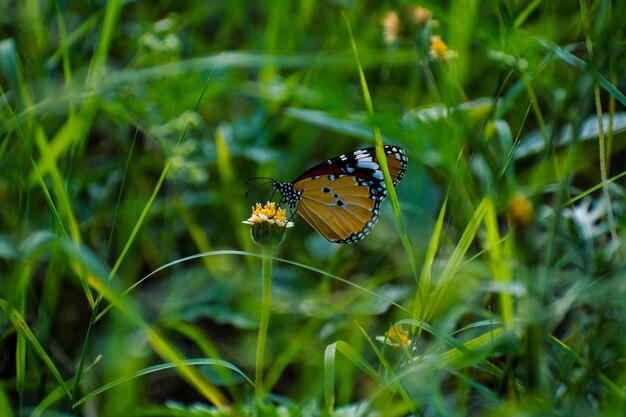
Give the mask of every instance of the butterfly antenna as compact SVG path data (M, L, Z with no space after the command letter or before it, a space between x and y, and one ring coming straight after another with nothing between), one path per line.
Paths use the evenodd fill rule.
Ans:
M250 177L246 179L246 185L251 185L249 184L253 181L263 180L270 181L274 182L275 180L273 178L265 177Z
M273 183L276 180L274 180L270 178L257 177L253 178L248 178L245 184L249 186L251 181L256 180L264 180L266 181L252 186L247 190L245 194L245 198L248 199L249 194L256 189Z

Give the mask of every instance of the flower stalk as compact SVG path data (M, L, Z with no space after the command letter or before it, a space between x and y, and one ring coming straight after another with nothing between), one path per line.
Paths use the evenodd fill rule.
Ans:
M262 248L263 259L262 257L262 296L261 319L257 343L256 356L255 389L255 395L258 400L262 399L264 395L263 388L263 371L265 347L270 314L271 296L271 278L273 245L264 245Z
M271 278L273 249L283 240L286 228L293 227L293 223L287 220L285 211L276 207L275 203L267 202L264 207L258 203L253 208L251 217L242 223L252 225L251 232L252 240L261 246L262 254L262 294L261 317L257 342L256 355L255 382L255 396L258 401L262 400L265 395L263 384L263 375L265 348L270 315L271 297Z

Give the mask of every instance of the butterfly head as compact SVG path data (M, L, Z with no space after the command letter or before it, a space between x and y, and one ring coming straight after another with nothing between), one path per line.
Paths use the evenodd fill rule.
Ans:
M301 197L303 191L296 191L292 183L288 183L276 181L272 184L275 190L281 193L282 197L279 205L288 204L290 208L294 209Z

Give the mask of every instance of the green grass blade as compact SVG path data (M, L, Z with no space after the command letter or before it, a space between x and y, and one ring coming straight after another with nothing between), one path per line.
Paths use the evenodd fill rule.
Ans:
M53 175L55 170L58 170L57 166L57 162L68 150L71 146L77 144L79 137L76 133L87 129L88 120L75 115L73 109L68 116L68 120L65 123L56 133L49 142L43 140L39 146L40 152L40 158L38 164L39 172L32 172L29 179L34 182L38 176L42 176L48 173Z
M165 166L148 200L134 226L122 250L109 274L108 279L112 279L115 275L121 264L125 258L139 231L152 207L160 189L165 180L171 166L171 159Z
M253 381L242 371L237 367L226 361L216 359L201 358L197 359L189 359L181 361L177 363L164 363L157 365L151 366L124 376L108 383L89 393L73 404L74 409L88 400L95 397L104 392L110 389L137 378L154 373L183 366L189 367L206 365L216 367L221 367L232 370L240 375L252 386L254 386Z
M68 235L60 215L48 190L43 179L40 175L37 175L37 179L45 199L52 213L54 219L63 237L67 237ZM37 166L34 160L30 159L33 165L34 171L39 172L39 168Z
M244 194L239 183L235 179L235 174L233 170L235 164L231 157L226 138L224 126L221 125L217 128L215 141L217 157L216 165L220 178L222 189L222 196L228 201ZM253 243L250 237L249 231L242 227L240 222L249 217L249 213L246 213L241 205L237 204L232 206L231 213L232 223L235 228L234 232L237 238L240 247L247 251L253 251Z
M393 211L396 228L397 229L408 259L412 274L415 280L416 284L418 284L417 264L412 246L405 227L399 203L392 180L389 173L384 146L379 128L374 125L373 129L377 159L383 173L386 187ZM374 117L374 109L366 79L360 60L349 19L345 12L341 13L347 28L358 71L362 91L367 110L370 116Z
M104 258L107 263L109 262L111 250L114 234L116 230L118 214L121 203L127 176L131 160L132 160L133 154L139 131L137 128L133 137L124 168L119 188L112 220L111 225L111 229L108 238Z
M98 78L105 67L115 28L123 4L122 0L109 0L106 3L103 21L99 31L98 42L96 46L94 54L90 63L87 80L87 84L91 84L97 81Z
M416 319L404 319L398 321L397 324L403 325L407 325L418 328L422 331L424 331L432 335L435 339L443 341L446 345L451 347L457 350L464 351L465 353L469 353L469 351L464 344L453 337L447 334L443 333L437 328L433 326L422 320Z
M17 105L18 110L30 107L33 103L32 99L29 93L27 84L23 73L22 64L16 47L15 40L10 38L0 41L0 69L8 84L7 90L14 90L17 94Z
M102 10L97 10L78 25L74 31L68 35L64 34L59 30L60 37L58 47L49 59L51 66L56 65L59 60L63 60L63 65L67 82L67 75L71 73L67 71L66 64L66 57L69 57L68 51L91 31L97 25L102 13ZM55 0L56 11L58 15L57 19L60 23L63 20L62 13L58 8L58 4L59 0Z
M144 207L129 237L126 242L124 247L110 273L108 279L111 279L116 273L131 246L154 202L162 185L164 182L171 167L172 161L171 158L164 167L148 201ZM194 113L196 111L204 95L215 70L215 66L207 78L207 79L200 93L193 109ZM187 124L177 140L177 147L181 144L185 137L189 128L189 124ZM217 65L219 63L219 59L216 64Z
M57 17L57 23L59 35L59 43L63 46L66 42L67 35L66 32L65 23L61 11L59 7L58 0L54 0L55 13ZM59 50L62 56L62 61L65 80L66 84L70 84L72 77L72 71L70 61L69 51L67 47L61 47ZM71 117L75 116L74 108L72 106L71 110Z
M526 112L525 112L521 123L514 141L498 174L498 177L502 177L508 169L512 171L510 172L514 172L511 166L514 159L516 150L517 150L520 143L520 136L522 132L522 127L526 125L526 121L532 107L532 103L529 103Z
M89 271L89 283L99 294L113 305L135 326L145 332L156 354L166 361L176 363L180 374L200 393L209 401L219 407L223 406L227 402L219 390L215 387L201 374L184 363L185 359L169 341L142 319L132 304L132 301L109 285L111 273L107 273L105 268L90 251L83 246L77 247L64 241L61 246L67 255L79 262Z
M27 135L22 129L15 129L24 145L30 144L33 139L42 158L45 159L49 169L53 189L58 201L59 212L67 226L69 233L76 242L80 242L80 232L78 227L78 223L74 215L63 177L55 159L46 157L52 153L44 130L37 120L29 117L31 135ZM0 44L0 54L4 55L0 61L8 61L9 63L3 62L3 66L9 65L11 71L14 75L15 88L20 92L20 98L25 109L33 105L33 100L25 81L22 72L22 66L12 43L0 43ZM36 171L36 175L43 176L42 171ZM14 111L7 106L14 117Z
M451 279L457 272L463 264L463 259L475 237L478 230L483 220L487 207L488 198L486 196L478 206L475 211L445 267L441 275L438 279L436 285L439 287L433 291L433 297L430 302L424 315L424 320L429 319L436 305L438 305L441 299L445 294L447 288L451 281Z
M53 390L42 400L37 405L33 410L30 415L30 417L45 417L47 412L48 408L62 400L65 396L63 391L61 387L58 387ZM71 386L72 380L67 381L68 386Z
M31 134L44 163L48 168L52 184L52 189L56 197L57 203L53 203L53 198L45 185L43 174L39 166L35 163L30 155L31 161L34 168L31 173L41 186L44 196L63 235L69 234L76 244L80 243L81 238L77 220L74 214L63 176L54 158L48 158L51 152L49 144L44 130L37 120L30 118L29 135L21 127L14 130L24 146L30 146L33 140ZM20 93L20 98L25 108L31 107L33 102L23 76L19 59L14 49L14 45L11 41L6 44L3 40L0 44L0 62L3 67L9 66L10 72L13 76L14 86ZM81 271L77 268L76 271L90 306L94 304L93 297ZM15 117L13 110L8 104L6 107L11 116Z
M267 258L279 262L315 272L355 288L371 296L386 302L403 312L410 315L411 311L390 299L351 281L328 272L322 269L311 266L298 262L272 256ZM124 291L124 295L129 293L148 279L155 276L156 274L175 265L204 257L212 256L235 255L253 257L263 259L263 255L257 253L234 250L222 250L203 253L196 254L170 262L161 266L139 280L129 288ZM97 320L101 319L109 310L109 306L98 315Z
M80 243L80 233L63 178L54 158L47 158L51 153L50 147L44 131L40 124L34 119L30 117L32 136L44 163L48 168L52 182L52 187L56 196L59 209L55 215L59 224L66 224L70 234L75 242ZM0 43L0 62L3 67L7 67L15 84L14 86L20 93L20 98L25 108L32 106L33 102L23 76L20 62L13 42L4 41ZM17 128L16 133L24 145L30 144L33 139L21 129ZM42 185L43 181L43 173L38 165L33 163L35 168L31 173ZM47 200L50 204L52 198L46 189L44 193ZM6 107L11 115L15 117L13 109L7 105ZM88 299L92 305L93 301L90 293L86 293ZM52 203L51 207L56 206Z
M489 331L466 342L462 342L451 336L440 331L436 328L420 320L407 319L398 321L398 324L405 324L418 327L422 330L427 332L451 348L442 353L438 352L438 348L435 344L431 349L414 358L419 365L421 359L441 369L459 368L475 366L500 378L505 374L497 367L490 362L484 363L483 359L504 344L516 344L517 337L514 333L505 331L495 320L480 327L490 327ZM475 328L469 325L468 329Z
M564 62L571 66L581 70L587 69L588 65L585 61L574 55L565 49L550 41L549 40L540 38L536 40L545 48L551 51ZM595 77L600 86L624 106L626 107L626 96L606 78L597 72L593 72Z
M5 154L8 147L10 137L10 133L8 133L4 138L0 144L0 160L2 160L3 159Z
M64 393L62 387L57 387L50 392L49 392L47 396L40 401L35 408L31 411L30 417L43 417L48 415L47 411L51 406L60 401L64 398ZM101 359L101 356L99 356L85 369L85 373L89 372ZM72 378L66 381L66 386L72 386L76 378Z
M387 381L381 390L389 388L405 379L414 380L422 372L431 368L444 370L468 382L472 386L479 390L481 394L487 398L493 399L497 398L493 392L477 382L474 378L463 377L459 370L470 368L476 368L499 379L503 377L504 373L491 364L486 358L494 355L502 345L507 343L514 336L510 333L503 332L503 329L499 328L461 344L461 348L454 348L439 354L432 354L417 356L410 366L404 367L402 371L396 375L395 379ZM426 375L432 375L429 371Z
M444 282L457 272L469 247L473 241L476 234L481 224L486 211L489 198L485 197L478 206L475 211L457 245L454 250L450 259L447 263L440 279Z
M568 357L581 366L586 369L597 373L598 378L605 386L616 394L620 399L626 399L626 388L614 382L603 373L594 368L594 366L564 343L554 336L550 336L551 343L565 353Z
M44 195L45 200L46 200L56 222L59 231L62 237L69 238L65 229L62 221L50 194L42 178L38 176L38 181ZM86 281L87 280L82 279L83 275L81 270L77 275L81 284L83 291L86 295L86 298L91 302L93 302L93 298L91 296L91 292ZM34 165L34 169L37 170L37 167L33 159L31 159L32 164ZM53 295L51 294L46 294L46 297ZM54 238L51 235L50 238ZM22 281L26 283L26 280Z
M213 248L205 231L194 215L193 211L186 207L180 197L176 196L171 203L178 218L182 221L198 252L209 252L213 250ZM228 265L218 264L216 263L209 258L201 258L206 268L211 274L215 274L222 268L228 269Z
M447 193L441 206L437 220L433 229L420 275L414 303L413 319L422 319L425 309L428 304L428 297L431 291L431 287L432 269L437 251L439 246L441 233L447 205L449 194Z
M24 392L26 369L26 341L24 336L20 333L17 334L16 349L16 356L15 354L16 362L15 366L16 368L16 389L21 398ZM22 288L18 297L17 306L18 310L16 310L21 317L23 317L25 313L26 293L26 289ZM24 273L29 275L31 274L30 267L24 268ZM22 281L21 276L19 281Z
M508 337L503 328L496 328L491 331L465 342L462 349L454 348L442 353L436 361L442 366L458 368L461 367L468 367L483 362L484 358L492 354L492 347L499 345L501 341L504 337Z
M527 6L526 6L522 12L518 14L514 22L514 26L515 28L519 28L525 23L528 18L533 12L542 2L542 0L535 0Z
M2 386L0 386L0 415L7 417L13 417L14 415L11 408L11 405L7 396Z
M490 260L489 265L492 277L497 282L501 282L505 285L510 284L512 277L512 272L507 264L499 232L497 215L493 201L488 197L484 218L484 222L486 231L486 236L489 249L489 256ZM501 291L499 294L499 301L500 312L505 329L513 329L514 314L513 297L509 292Z
M355 323L368 343L378 358L384 368L389 375L389 377L392 381L396 381L395 371L369 335L358 323ZM416 414L417 408L404 388L399 382L392 385L393 389L399 393L409 410ZM411 358L407 346L401 346L409 361Z
M336 357L338 352L342 353L347 359L380 383L383 383L383 378L366 360L347 343L340 340L327 346L324 355L324 386L326 410L330 412L333 410L335 399L335 385L334 381Z
M626 176L626 171L625 171L597 184L583 192L568 200L562 204L562 207L568 206L600 189L609 184L625 176Z
M58 166L56 160L49 156L53 154L43 130L39 127L37 127L34 135L36 144L40 154L47 162L48 172L52 181L52 187L57 199L57 205L60 213L67 227L69 234L76 243L80 243L81 239L78 223L73 211L71 201L66 188L64 179ZM39 180L43 177L43 172L39 168L34 176Z
M20 313L15 308L9 307L8 303L4 299L0 299L0 307L4 310L5 314L15 329L30 345L33 350L40 358L44 363L68 396L71 396L70 391L57 368L40 343Z
M163 325L164 327L180 334L192 341L201 351L204 357L217 360L223 356L216 345L209 338L201 327L182 320L167 320ZM216 366L215 371L218 376L224 381L223 383L229 390L231 397L240 401L242 400L240 393L235 387L232 387L232 376L230 372L222 366ZM244 376L249 382L253 382L248 377Z

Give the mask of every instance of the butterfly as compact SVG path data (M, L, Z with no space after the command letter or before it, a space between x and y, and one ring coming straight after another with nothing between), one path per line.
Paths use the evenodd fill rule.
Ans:
M387 195L383 173L377 159L374 146L335 157L317 165L303 173L290 183L277 181L273 182L274 189L283 195L279 205L287 204L291 209L295 209L318 233L331 242L349 244L362 239L368 234L378 219L381 205ZM384 149L388 167L394 186L400 182L405 174L408 160L403 149L397 146L385 145Z

